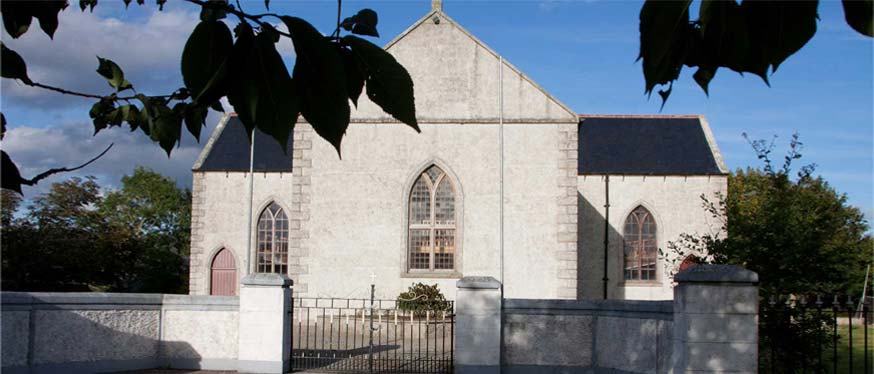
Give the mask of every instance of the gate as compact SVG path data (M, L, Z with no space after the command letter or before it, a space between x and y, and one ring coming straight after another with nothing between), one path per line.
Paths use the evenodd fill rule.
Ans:
M305 370L332 372L378 373L452 373L454 354L454 304L450 301L446 301L437 306L421 307L413 311L398 308L399 300L320 298L294 298L292 304L292 346L291 359L292 371Z

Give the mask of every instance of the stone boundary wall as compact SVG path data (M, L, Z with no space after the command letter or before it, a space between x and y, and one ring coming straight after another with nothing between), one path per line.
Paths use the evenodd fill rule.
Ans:
M502 331L502 365L505 373L540 373L544 372L581 373L667 373L671 368L674 305L672 301L582 300L550 300L504 299Z
M146 294L90 293L43 293L1 292L0 296L2 329L2 369L2 373L91 373L164 367L186 369L237 370L239 303L237 297Z

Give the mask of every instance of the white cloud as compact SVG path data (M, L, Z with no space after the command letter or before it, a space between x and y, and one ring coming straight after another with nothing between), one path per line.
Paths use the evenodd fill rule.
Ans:
M177 9L170 9L160 12L152 8L133 7L126 12L146 13L142 22L124 22L117 18L101 18L97 15L70 7L59 14L59 26L54 40L50 40L34 23L28 33L16 40L4 33L4 43L21 54L27 63L29 76L38 82L90 93L109 93L111 89L96 72L98 56L114 60L125 71L126 77L139 91L149 94L161 94L170 92L181 85L179 62L184 43L198 21L196 12ZM82 104L81 98L51 93L41 89L28 87L10 80L2 80L4 105L23 105L46 108Z
M190 187L191 181L191 168L218 120L219 115L211 113L199 145L189 136L184 136L181 146L174 149L169 159L162 149L139 130L133 133L125 128L111 128L103 131L92 137L92 125L86 122L65 124L49 128L25 127L17 127L8 130L2 146L18 166L22 175L26 178L30 178L51 168L76 166L94 157L110 144L114 144L113 148L103 157L83 169L74 172L57 174L42 181L35 187L24 187L24 195L29 198L46 191L52 183L65 180L71 177L91 175L97 177L103 187L117 188L123 175L130 174L136 166L145 166L175 180L179 186Z

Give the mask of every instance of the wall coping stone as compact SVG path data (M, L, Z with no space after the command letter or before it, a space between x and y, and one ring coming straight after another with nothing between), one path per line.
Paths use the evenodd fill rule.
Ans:
M464 289L501 289L501 284L498 280L493 277L489 276L465 276L456 282L456 287Z
M125 293L51 292L0 292L0 300L3 306L33 306L40 309L46 309L43 307L64 306L70 306L63 309L74 309L78 307L121 306L149 306L153 307L168 306L198 306L235 307L239 305L239 298L234 296L183 295L179 294L147 294Z
M504 310L519 309L548 310L554 313L561 314L562 311L566 312L581 311L607 311L641 313L656 313L673 314L673 301L610 300L574 300L536 299L504 299Z
M737 265L715 265L705 264L703 265L696 265L682 271L674 276L674 280L679 283L737 283L758 284L758 274Z
M111 293L67 292L2 292L1 300L3 305L26 304L112 304L116 305L120 304L141 305L162 305L163 294Z
M289 287L293 285L293 280L286 275L274 273L253 273L245 276L241 281L241 285L260 286L272 286Z

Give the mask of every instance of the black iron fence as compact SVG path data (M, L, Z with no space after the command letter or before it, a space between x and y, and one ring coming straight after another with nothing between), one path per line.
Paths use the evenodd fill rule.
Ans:
M293 370L311 370L341 372L376 373L453 373L454 322L453 303L448 301L440 308L411 311L398 308L398 300L315 298L294 298L292 305L292 348L291 357Z
M850 298L834 296L826 299L803 297L770 298L761 302L759 320L759 372L767 373L871 373L874 368L874 336L871 336L874 319L870 302L855 302Z

